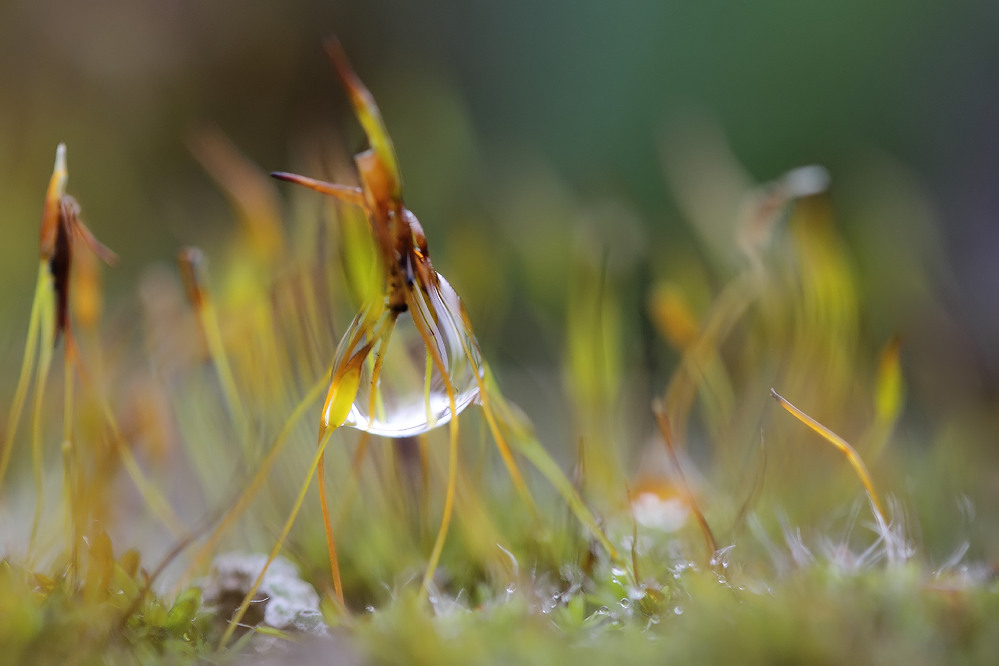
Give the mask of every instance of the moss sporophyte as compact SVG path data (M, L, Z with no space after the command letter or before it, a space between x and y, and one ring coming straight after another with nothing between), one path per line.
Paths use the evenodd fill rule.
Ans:
M326 48L370 145L354 159L361 186L337 184L283 172L272 173L275 178L299 184L362 209L370 225L382 278L339 342L321 415L317 451L293 509L270 556L276 556L294 521L312 477L317 471L333 585L341 608L346 611L325 481L324 450L332 432L344 426L382 437L399 438L416 436L446 424L449 429L448 471L443 514L421 585L426 593L432 593L433 577L443 550L455 502L458 468L459 414L473 403L481 407L493 439L518 493L535 517L540 516L513 454L522 454L547 478L614 560L617 553L567 477L535 438L531 430L507 407L483 358L468 317L455 290L432 265L427 239L417 217L404 205L402 181L395 150L374 99L352 69L338 41L329 40ZM234 616L221 643L226 644L246 610L265 572L260 575ZM399 326L413 327L421 343L414 346L392 335Z

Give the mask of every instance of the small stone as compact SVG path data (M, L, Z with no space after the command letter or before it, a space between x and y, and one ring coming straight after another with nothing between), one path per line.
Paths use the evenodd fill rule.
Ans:
M320 636L328 635L319 608L319 596L312 585L301 579L294 564L282 557L276 557L269 567L242 622L249 626L262 625L285 631L294 631ZM215 608L219 619L231 618L267 561L267 555L234 552L220 555L213 561L211 572L201 583L204 605Z

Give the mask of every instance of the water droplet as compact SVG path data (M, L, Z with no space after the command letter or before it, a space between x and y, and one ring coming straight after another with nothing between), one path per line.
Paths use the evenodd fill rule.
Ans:
M675 606L673 610L673 613L678 616L682 615L684 612L683 608L679 606Z
M606 606L602 606L597 609L588 617L586 619L587 622L598 622L602 618L610 616L610 609Z
M541 607L541 612L544 614L548 614L557 607L558 603L557 594L555 597L551 597L545 600L544 601Z
M397 316L382 303L371 305L359 314L343 336L338 347L334 373L352 363L360 363L360 377L356 392L343 425L386 437L408 437L418 435L449 422L452 418L451 397L453 393L455 413L460 413L478 399L484 365L472 332L465 323L459 298L447 281L438 274L439 286L427 285L425 291L418 288L411 290L413 307Z
M630 609L631 603L631 599L627 598L629 597L625 597L621 599L619 603L622 608L626 610Z

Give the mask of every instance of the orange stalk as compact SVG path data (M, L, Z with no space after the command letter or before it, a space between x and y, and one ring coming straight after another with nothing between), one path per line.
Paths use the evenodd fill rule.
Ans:
M694 514L705 540L708 551L708 561L712 561L718 549L717 542L710 527L686 478L675 450L670 425L661 401L657 400L653 405L653 412L662 435L666 450L687 497L687 503Z
M854 448L844 439L796 407L771 388L771 396L780 403L782 407L844 454L865 488L879 517L881 523L887 525L884 509L865 464Z

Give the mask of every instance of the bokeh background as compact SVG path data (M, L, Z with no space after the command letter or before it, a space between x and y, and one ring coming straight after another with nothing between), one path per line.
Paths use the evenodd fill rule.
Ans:
M687 172L696 184L736 175L750 182L767 182L796 166L821 163L832 175L831 195L862 293L861 329L873 346L899 333L904 343L914 425L966 412L955 438L981 464L975 486L989 497L999 492L995 461L995 409L999 387L999 224L998 43L999 5L895 0L835 3L527 2L249 2L6 0L0 4L0 285L0 351L4 373L17 366L30 301L40 207L57 142L68 142L71 193L81 201L87 223L122 259L108 272L108 309L120 321L136 308L136 282L151 262L172 262L182 244L221 249L236 224L224 197L188 149L201 130L216 128L263 170L299 169L340 162L362 139L320 45L335 32L379 102L401 159L409 204L426 227L437 265L463 294L481 339L514 400L521 399L544 432L544 411L566 408L544 377L559 374L570 257L588 252L613 275L633 354L627 359L642 397L661 388L677 357L653 348L645 302L656 278L682 272L699 246L678 183ZM731 150L730 172L713 174L714 161L696 156Z

